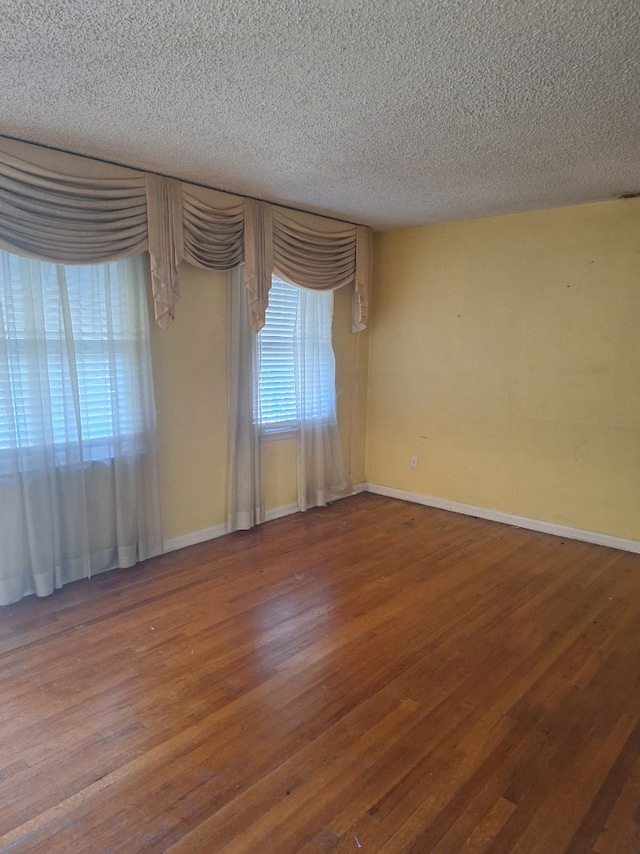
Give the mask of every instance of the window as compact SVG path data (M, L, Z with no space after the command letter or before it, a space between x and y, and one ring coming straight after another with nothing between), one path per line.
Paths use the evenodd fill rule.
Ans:
M257 336L258 392L256 423L260 424L264 432L278 432L294 429L300 421L324 420L333 417L335 405L335 361L331 342L333 307L333 291L314 291L293 286L273 275L264 327Z
M112 459L116 441L119 453L135 454L145 425L144 397L148 397L145 358L148 362L148 333L141 257L99 265L55 265L0 252L0 472L10 452L18 452L20 469L34 468L35 449L53 448L56 464L67 462L69 445L80 445L83 461Z

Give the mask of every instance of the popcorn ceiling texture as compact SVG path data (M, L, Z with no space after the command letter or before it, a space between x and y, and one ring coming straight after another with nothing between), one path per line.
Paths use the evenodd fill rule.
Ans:
M640 188L640 3L636 0L363 0L93 0L0 0L0 133L99 157L384 228L595 201Z

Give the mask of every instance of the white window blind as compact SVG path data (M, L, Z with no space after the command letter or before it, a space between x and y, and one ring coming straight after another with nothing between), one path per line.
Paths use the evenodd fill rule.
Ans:
M302 311L301 289L273 276L264 326L257 337L258 379L258 413L255 419L267 433L294 428L299 421L320 420L330 417L334 409L335 389L335 364L331 339L333 307L333 293L329 291L305 292L305 307ZM319 313L320 323L309 324L303 314L310 310ZM318 337L313 343L308 340L310 333ZM308 352L315 354L309 359Z
M7 366L0 379L0 452L52 446L64 456L64 448L71 442L80 442L84 460L110 459L114 454L114 441L135 445L135 436L143 430L143 412L139 403L141 379L136 374L136 353L140 354L146 327L140 324L140 313L144 308L144 298L132 268L133 259L100 265L66 266L45 263L2 252L0 260L0 362Z

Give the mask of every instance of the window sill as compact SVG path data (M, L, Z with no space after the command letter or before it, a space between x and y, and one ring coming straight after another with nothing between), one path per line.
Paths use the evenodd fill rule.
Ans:
M297 424L281 424L283 425L257 426L259 434L261 440L268 441L275 441L292 437L297 433Z
M335 418L324 417L320 417L301 422L281 422L280 424L260 425L254 425L259 434L260 438L266 440L290 437L296 434L301 426L305 427L330 427L337 424Z

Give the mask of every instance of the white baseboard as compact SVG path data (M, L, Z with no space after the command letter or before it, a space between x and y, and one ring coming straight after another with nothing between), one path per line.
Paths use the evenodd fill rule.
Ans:
M414 493L370 483L359 483L353 487L353 494L369 492L432 507L566 538L573 539L640 554L640 541L621 538L611 535L571 527L450 500ZM164 553L169 552L217 538L227 533L226 524L220 524L169 539L164 542ZM265 521L272 521L298 512L297 502L270 509L266 513Z
M297 503L292 503L268 510L267 509L265 516L265 521L271 521L299 512L299 507ZM359 483L352 487L352 494L358 494L367 491L368 484L364 483Z
M163 544L163 552L166 553L217 538L229 532L225 523L217 525L166 540ZM297 503L290 503L265 511L265 522L273 521L298 512L299 508ZM367 483L359 483L353 487L353 494L364 492L369 488Z
M279 506L266 511L265 516L265 521L268 522L299 512L299 508L297 502Z
M227 533L227 526L223 523L183 535L165 540L163 550L165 553L201 543L221 536Z
M225 522L217 525L202 529L164 541L163 548L164 553L169 552L208 541L224 535L228 533L228 529ZM272 521L299 511L297 503L292 503L267 510L265 516L265 521Z
M381 495L488 520L549 534L640 554L640 541L622 538L602 533L562 525L459 502L405 491L370 483L362 484L366 491Z

